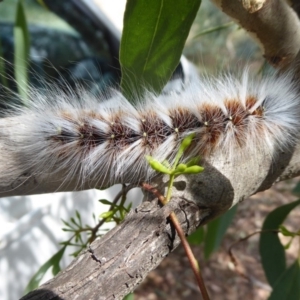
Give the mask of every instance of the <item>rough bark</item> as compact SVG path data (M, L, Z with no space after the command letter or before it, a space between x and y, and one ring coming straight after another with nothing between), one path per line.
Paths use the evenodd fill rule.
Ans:
M22 300L45 299L121 299L128 293L134 290L150 271L156 267L166 255L176 248L179 242L176 232L168 220L169 213L174 210L186 234L193 232L197 227L207 222L226 211L231 206L257 191L266 189L277 180L285 179L299 174L300 168L300 145L295 151L279 152L275 161L263 156L258 160L258 155L248 159L236 166L227 161L218 160L214 165L205 164L205 172L195 176L189 176L188 179L182 176L178 177L175 183L172 201L166 207L161 207L156 200L145 202L126 217L125 221L102 238L91 244L90 248L82 253L70 266L44 285L22 298ZM166 186L165 179L156 181L163 194ZM152 194L146 194L146 198L152 198Z
M170 253L179 243L179 239L173 227L167 218L171 211L175 211L185 233L190 233L200 224L209 213L209 209L201 209L193 203L180 198L173 198L169 205L161 207L157 201L145 202L138 208L130 212L125 221L120 225L112 230L102 238L94 242L89 249L80 254L67 269L61 272L54 278L36 290L23 297L22 300L30 300L37 299L41 300L60 299L69 300L73 299L82 300L121 299L138 285L152 269L158 266L162 259Z
M263 49L264 55L268 62L277 68L284 68L289 66L297 54L300 48L300 22L298 17L294 10L283 0L244 0L240 1L236 0L212 0L216 5L220 9L229 16L233 18L239 25L250 33L260 45Z

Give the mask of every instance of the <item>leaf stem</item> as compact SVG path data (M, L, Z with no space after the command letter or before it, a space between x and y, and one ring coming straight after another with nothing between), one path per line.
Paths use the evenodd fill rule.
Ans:
M204 300L208 300L210 299L203 279L202 277L200 268L198 263L187 240L185 234L182 229L178 220L177 217L174 212L171 212L170 216L169 216L180 238L185 251L197 281L200 290L203 298Z
M164 204L164 205L170 201L172 193L172 189L175 177L175 175L170 175L170 179L168 185L167 193L166 197L164 201L166 202L162 204Z
M171 211L169 217L176 230L181 241L189 261L195 276L201 293L204 300L210 300L209 296L202 277L200 268L198 263L195 257L187 240L184 232L181 226L175 213ZM142 183L142 188L152 193L156 197L157 197L164 206L169 200L162 195L158 190L149 184L145 183ZM167 196L171 197L171 191L175 175L171 175L168 187L168 191Z

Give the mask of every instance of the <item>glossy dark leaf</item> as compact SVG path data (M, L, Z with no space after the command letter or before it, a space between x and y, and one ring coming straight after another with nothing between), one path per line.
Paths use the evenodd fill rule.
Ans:
M8 88L8 83L6 75L5 66L5 60L1 57L3 57L3 51L1 42L1 38L0 41L0 82L4 87Z
M188 237L187 239L190 244L193 245L200 245L204 240L204 236L205 234L204 229L203 227L199 227L198 229L189 236Z
M205 237L204 252L205 258L208 259L211 254L218 249L225 233L235 215L237 208L237 206L235 206L232 208L223 215L214 220L207 225L207 229Z
M273 232L267 232L269 230L278 230L280 225L281 225L287 216L296 206L300 204L300 200L281 206L269 213L264 222L262 230L266 232L262 233L260 237L260 241L259 245L262 264L267 278L271 286L273 287L278 278L284 273L286 269L285 250L279 239L278 234Z
M268 300L299 300L300 298L300 268L299 264L300 264L299 260L297 260L283 273L277 281L271 294Z
M299 181L292 191L292 193L296 195L296 196L300 196L300 183Z
M135 98L141 96L144 86L158 94L159 94L172 75L179 62L181 54L191 26L198 10L200 5L201 0L158 0L154 1L142 0L128 0L124 16L124 25L120 48L120 59L122 74L121 86L124 96L131 101Z

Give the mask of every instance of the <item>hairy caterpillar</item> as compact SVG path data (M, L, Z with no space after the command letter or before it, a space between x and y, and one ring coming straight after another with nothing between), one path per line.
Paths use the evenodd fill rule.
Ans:
M167 160L172 161L183 138L193 132L197 134L186 157L201 155L208 163L221 157L233 161L242 159L261 151L272 157L276 156L276 150L291 146L297 142L300 117L299 95L290 75L273 76L255 81L246 71L238 76L226 75L219 78L203 78L195 76L182 90L156 96L147 91L143 99L138 99L137 104L131 105L118 91L112 91L111 95L100 101L87 92L65 94L54 88L44 96L31 89L29 107L18 107L6 116L17 116L19 123L12 128L0 127L2 138L15 154L21 168L25 172L30 169L33 173L42 175L53 172L64 171L67 177L78 176L79 180L99 180L99 186L105 178L106 185L119 182L134 183L151 178L153 174L145 159L145 155L151 155L160 161ZM18 135L18 144L11 143L10 136Z

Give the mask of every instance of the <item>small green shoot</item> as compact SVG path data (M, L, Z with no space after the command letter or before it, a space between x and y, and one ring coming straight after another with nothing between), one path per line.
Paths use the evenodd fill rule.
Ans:
M162 163L150 156L146 156L146 160L147 160L151 168L160 173L166 174L170 176L168 189L166 198L165 203L169 202L171 197L171 193L175 177L184 174L197 174L203 172L204 168L198 165L200 158L198 157L193 158L185 164L179 162L184 153L188 148L191 144L195 136L195 133L192 133L184 138L180 145L180 146L174 160L173 166L172 166L164 161Z
M152 188L147 184L143 184L143 186L146 190L150 190L155 195L156 195L163 205L167 204L171 199L173 183L174 183L175 177L184 174L197 174L203 171L205 169L198 165L200 159L199 157L193 158L185 164L179 162L182 157L184 153L190 146L195 136L195 133L192 133L184 138L180 145L172 166L165 162L161 163L150 156L145 157L151 168L160 173L169 175L169 181L168 185L167 194L165 198L156 190ZM209 296L206 289L201 273L199 265L189 245L184 232L174 212L171 212L169 217L173 224L179 236L184 248L192 269L196 278L200 290L204 300L209 300Z
M121 202L119 205L115 203L109 201L105 199L103 199L99 200L99 202L105 205L110 205L111 208L106 212L102 213L99 217L104 220L105 223L112 222L116 222L114 223L118 224L122 221L123 221L126 215L130 210L132 205L132 203L130 203L127 207L124 205L126 198L127 197L123 198L123 196Z

